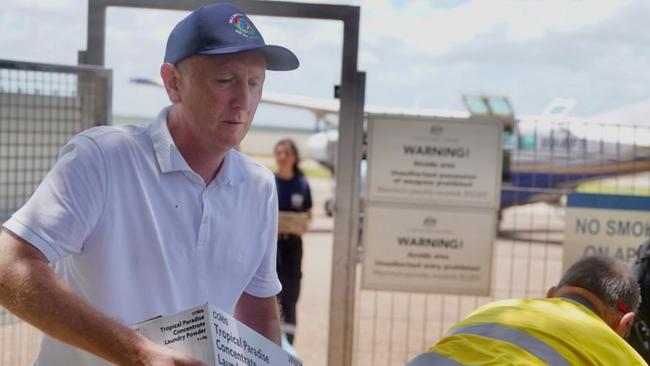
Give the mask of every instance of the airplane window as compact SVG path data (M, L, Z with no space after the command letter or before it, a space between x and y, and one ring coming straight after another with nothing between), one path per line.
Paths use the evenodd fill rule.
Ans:
M520 135L518 140L519 144L519 149L522 150L534 150L535 146L535 136L533 135Z
M513 146L514 137L513 132L503 131L502 136L502 149L507 150L512 150L514 145Z
M561 115L565 112L567 108L564 106L556 106L558 107L554 107L550 112L550 114L557 114Z
M476 115L488 114L488 108L486 104L482 99L474 98L467 98L465 101L467 107L471 114L478 114Z
M511 116L514 114L507 98L492 97L488 101L492 113L496 115Z

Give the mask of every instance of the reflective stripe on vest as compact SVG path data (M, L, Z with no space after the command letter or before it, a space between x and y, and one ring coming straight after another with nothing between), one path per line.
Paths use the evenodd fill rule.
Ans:
M437 353L425 353L419 355L409 362L406 366L428 366L432 365L441 366L462 366L464 365Z
M513 344L526 351L534 355L546 363L553 366L570 366L569 362L559 353L544 342L525 332L505 326L497 324L479 324L477 325L472 325L455 329L449 332L449 335L455 335L464 334L482 336L499 340Z

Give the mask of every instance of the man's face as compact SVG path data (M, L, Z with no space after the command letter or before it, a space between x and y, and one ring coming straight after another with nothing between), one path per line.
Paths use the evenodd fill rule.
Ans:
M247 133L261 98L265 76L266 60L262 54L253 51L243 53L218 56L195 56L181 62L177 67L180 74L179 90L182 113L182 125L197 143L207 148L226 150L237 146Z

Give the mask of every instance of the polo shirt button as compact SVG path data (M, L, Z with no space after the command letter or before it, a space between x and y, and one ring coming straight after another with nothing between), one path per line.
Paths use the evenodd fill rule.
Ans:
M202 223L205 224L209 223L208 222L208 219L207 218L203 218L203 219Z

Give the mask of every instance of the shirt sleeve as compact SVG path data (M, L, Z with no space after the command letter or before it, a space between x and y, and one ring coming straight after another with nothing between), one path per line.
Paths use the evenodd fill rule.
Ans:
M51 263L68 255L81 253L85 240L92 232L103 210L106 192L106 165L99 148L89 136L77 135L64 146L56 163L47 174L25 205L21 208L4 224L5 228L22 238L41 251Z
M257 297L269 297L277 295L282 289L277 273L277 264L276 260L277 248L278 208L278 201L276 188L274 183L269 184L266 212L266 216L264 232L261 237L262 243L262 247L265 248L262 260L255 274L246 288L244 292Z

